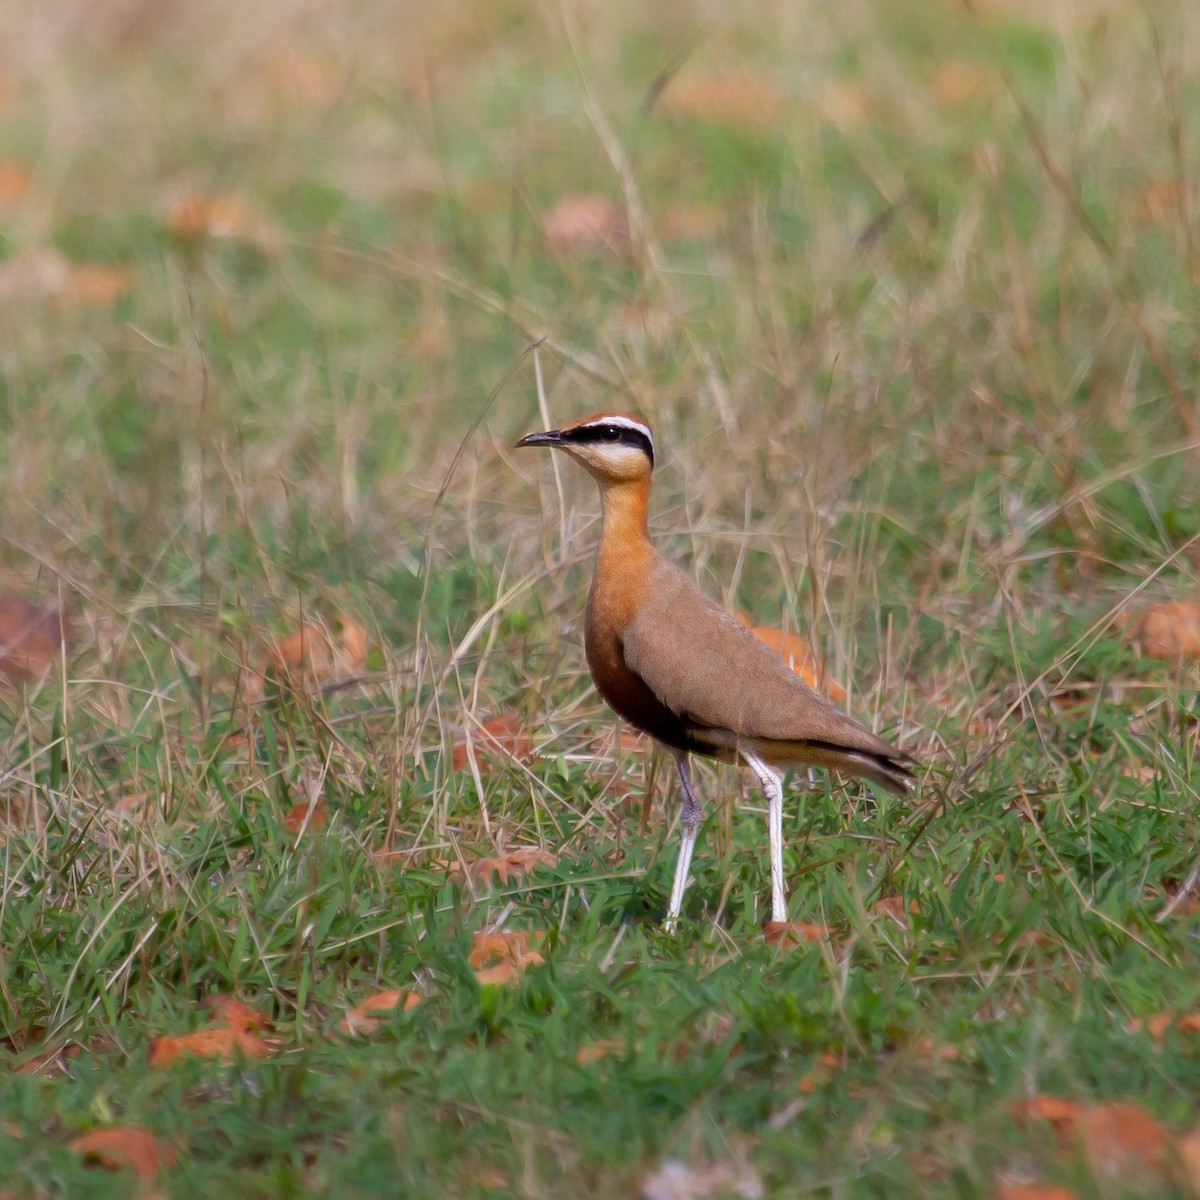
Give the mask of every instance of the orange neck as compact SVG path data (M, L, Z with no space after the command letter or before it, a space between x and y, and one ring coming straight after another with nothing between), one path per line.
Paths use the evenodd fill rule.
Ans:
M603 638L605 629L609 632L622 630L634 619L644 600L650 577L648 563L654 552L648 535L647 516L649 489L649 480L601 482L602 528L589 602L590 639Z
M602 544L613 544L630 550L640 544L649 544L648 523L648 509L650 485L648 478L614 483L601 483L600 490L602 513Z

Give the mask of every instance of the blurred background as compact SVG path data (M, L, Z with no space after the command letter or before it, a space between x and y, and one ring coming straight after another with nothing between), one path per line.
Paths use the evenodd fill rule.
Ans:
M1076 1178L1086 1168L1008 1119L1035 1090L1143 1099L1167 1121L1195 1123L1196 1058L1158 1048L1195 977L1198 482L1200 5L1191 0L658 0L654 2L5 0L0 18L0 1048L29 1071L1 1090L0 1174L43 1196L42 1134L67 1172L66 1139L121 1110L193 1145L180 1177L200 1195L396 1193L649 1196L661 1154L751 1157L768 1182L821 1177L838 1196L869 1175L873 1194L1009 1196L993 1179ZM580 472L510 447L519 435L603 408L640 411L659 440L651 532L712 594L781 641L800 631L844 704L927 765L919 793L903 805L856 788L792 787L787 812L789 886L809 947L782 953L762 941L763 825L729 773L698 773L714 805L687 898L696 938L661 939L676 804L643 742L615 729L585 676L581 620L597 526L595 486ZM276 1061L195 1087L147 1062L152 1037L208 1022L211 995L246 995L277 1020ZM338 1018L376 992L396 1014L374 1045L339 1041ZM506 922L520 954L499 984L476 952Z
M1195 13L1189 5L1085 2L548 5L450 4L10 4L3 10L0 85L0 553L6 592L71 613L74 643L97 678L183 683L180 704L227 705L247 664L306 621L352 621L371 642L361 665L398 679L426 646L435 660L481 634L571 664L596 508L589 481L508 452L515 435L601 407L636 408L654 423L662 446L655 526L712 590L759 622L810 629L836 677L874 696L889 674L963 717L1006 699L991 679L1013 674L1014 644L1063 645L1146 580L1169 591L1191 585L1195 502L1196 368ZM501 668L494 699L534 714L548 702ZM137 724L116 692L102 709ZM959 638L973 639L965 688Z

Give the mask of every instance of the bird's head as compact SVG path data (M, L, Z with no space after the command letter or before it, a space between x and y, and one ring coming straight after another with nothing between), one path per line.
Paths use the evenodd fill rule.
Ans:
M581 419L560 429L526 435L515 446L546 446L569 453L602 484L620 483L648 479L653 469L655 452L652 432L644 420L628 414L602 412Z

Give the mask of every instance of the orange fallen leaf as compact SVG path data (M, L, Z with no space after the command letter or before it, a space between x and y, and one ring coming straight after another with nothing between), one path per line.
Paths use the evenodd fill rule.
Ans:
M274 1047L269 1041L242 1030L220 1026L216 1026L177 1036L162 1036L155 1038L151 1044L149 1065L153 1067L165 1067L185 1057L217 1058L225 1062L234 1062L239 1055L246 1058L264 1058L273 1053Z
M703 240L713 237L720 229L724 220L720 209L712 205L678 204L668 208L659 223L660 234L666 241L684 241Z
M167 226L175 236L186 241L197 241L210 238L256 240L258 230L244 202L238 197L229 193L207 194L196 192L180 198L171 204L167 216Z
M785 947L822 941L832 936L833 931L822 925L804 922L788 921L767 921L763 929L763 936L768 944Z
M365 628L343 613L339 618L340 630L340 663L349 672L358 673L364 670L366 665L368 645Z
M1200 659L1200 604L1194 601L1175 601L1151 604L1119 618L1116 625L1124 631L1126 637L1147 657L1177 662L1186 659Z
M826 86L818 98L818 107L827 121L841 129L847 129L861 124L871 116L873 104L870 94L861 84L847 81L834 81Z
M782 104L782 97L778 89L759 75L744 72L721 75L686 74L673 81L664 93L661 102L664 111L695 117L705 121L751 130L763 130L772 127L776 121Z
M752 633L775 653L810 686L825 693L832 701L841 702L846 698L845 689L827 676L806 639L798 634L785 632L780 628L750 626ZM743 614L735 614L741 619Z
M1058 1137L1059 1145L1065 1148L1070 1145L1075 1132L1075 1123L1084 1106L1076 1100L1068 1100L1060 1096L1034 1096L1032 1100L1018 1100L1012 1107L1013 1118L1020 1126L1030 1119L1049 1121Z
M241 685L241 693L248 702L255 703L262 700L268 678L280 678L294 688L315 689L353 677L365 668L367 644L365 631L355 620L343 614L333 622L336 629L321 621L306 622L274 643L265 653L258 666L245 668Z
M536 932L511 930L493 931L478 931L472 934L473 944L467 959L474 968L483 967L496 960L512 961L521 966L541 963L545 960L537 947L543 936Z
M997 1186L994 1195L996 1200L1076 1200L1076 1193L1068 1189L1054 1185L1011 1183L1000 1182Z
M547 248L556 253L608 251L621 257L629 253L630 237L627 215L623 207L603 195L581 194L562 197L542 220L542 234Z
M642 752L651 744L647 736L632 728L622 725L613 733L590 741L590 749L601 755L612 753L619 755L628 755Z
M133 268L105 263L73 263L56 250L35 248L18 253L0 263L0 300L53 300L98 307L107 306L133 286Z
M70 262L59 251L44 249L31 249L18 252L0 263L0 300L34 300L45 299L58 295L65 285L70 273Z
M510 714L502 714L492 718L455 740L452 750L452 768L457 771L465 769L469 762L467 738L472 738L477 764L482 774L487 772L487 760L509 756L523 762L529 762L536 756L532 740L517 718Z
M305 831L320 832L327 828L329 819L329 809L324 800L319 800L314 804L304 801L299 802L292 807L283 819L283 827L290 832L297 834Z
M576 1054L576 1060L579 1066L586 1066L606 1058L624 1055L628 1046L624 1039L615 1037L594 1040L581 1046Z
M112 1126L95 1130L72 1139L68 1147L86 1160L97 1162L109 1170L132 1169L141 1180L153 1180L161 1169L175 1166L177 1154L173 1146L146 1130L135 1126Z
M1195 1194L1200 1195L1200 1128L1182 1134L1176 1140L1175 1146L1176 1156L1186 1180Z
M921 1059L929 1061L940 1061L944 1062L953 1061L960 1057L960 1051L956 1046L946 1043L937 1041L933 1036L927 1034L913 1041L910 1048Z
M65 619L58 613L17 597L0 595L0 673L15 681L30 681L48 674L58 662L67 633Z
M49 1078L57 1078L68 1074L71 1062L77 1058L81 1052L81 1044L72 1042L34 1055L21 1061L11 1068L18 1073L30 1075L43 1075Z
M902 895L894 895L876 900L871 906L871 911L876 914L889 916L899 924L907 926L909 914L914 915L919 914L919 908L916 901L910 901L906 908Z
M242 1032L265 1032L271 1028L272 1023L268 1017L238 998L223 994L210 994L201 1000L200 1007L211 1012L213 1024Z
M469 963L475 969L476 977L481 986L514 984L526 968L544 962L544 957L532 942L541 940L541 935L523 931L502 930L489 932L480 931L473 934L473 944L468 956Z
M0 160L0 211L14 209L28 193L31 183L31 177L28 167L17 159L5 158Z
M810 1094L827 1084L841 1065L840 1059L830 1052L823 1052L817 1059L813 1066L800 1078L797 1088L802 1094Z
M59 293L64 301L91 307L108 307L134 287L134 272L130 266L100 263L73 264Z
M949 106L956 106L987 97L995 89L996 77L979 65L962 61L952 60L942 64L936 72L931 83L931 92L938 103Z
M475 973L478 984L482 987L493 986L508 986L516 983L522 974L522 968L511 962L507 961L476 969Z
M1051 1121L1063 1147L1077 1143L1093 1175L1099 1180L1118 1179L1129 1180L1160 1172L1171 1165L1173 1142L1170 1134L1157 1120L1138 1105L1122 1101L1104 1102L1092 1105L1053 1096L1040 1096L1013 1106L1014 1116L1020 1121L1030 1116Z
M1157 1120L1137 1105L1119 1101L1088 1106L1077 1118L1078 1141L1089 1167L1098 1180L1115 1179L1135 1180L1156 1173L1169 1163L1172 1147L1172 1137Z
M1187 189L1179 179L1150 179L1141 185L1133 201L1134 219L1143 224L1171 224L1178 221L1182 213L1186 211Z
M290 50L269 54L258 67L264 87L289 109L300 104L311 107L322 107L335 100L344 85L343 73L335 62Z
M540 865L552 867L557 865L557 857L550 852L536 847L521 847L502 857L491 857L480 859L470 865L468 870L471 877L480 881L487 881L494 874L501 884L507 884L511 879L519 878Z
M384 1021L386 1016L400 1006L407 1013L422 1001L421 993L411 989L392 989L379 992L362 1001L348 1012L339 1023L339 1030L349 1035L364 1035L374 1032Z

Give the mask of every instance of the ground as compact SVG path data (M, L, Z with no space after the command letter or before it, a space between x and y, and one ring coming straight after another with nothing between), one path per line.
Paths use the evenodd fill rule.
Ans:
M0 692L0 1196L259 1196L1187 1196L1199 1084L1195 648L1169 626L1190 619L1200 533L1197 350L1200 12L1186 3L667 3L262 5L17 2L0 19L0 594L66 612L69 644ZM732 768L697 771L709 805L678 935L661 930L679 830L671 766L615 724L587 680L580 621L597 531L594 485L566 463L510 447L521 434L601 408L635 409L653 424L660 449L651 532L714 596L758 625L804 634L853 713L919 758L919 788L907 799L816 775L789 779L786 827L791 937L764 937L769 885L763 798ZM1135 636L1161 601L1166 646Z

